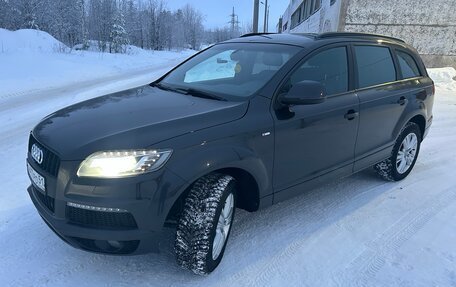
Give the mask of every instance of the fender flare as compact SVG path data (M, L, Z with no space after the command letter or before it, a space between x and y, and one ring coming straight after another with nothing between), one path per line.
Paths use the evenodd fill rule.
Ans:
M183 180L185 184L171 194L161 194L170 192L164 189L157 192L154 196L154 201L157 203L159 198L167 198L160 207L162 217L162 222L164 222L174 204L181 196L196 180L205 175L218 170L231 168L240 169L250 174L254 179L258 187L259 198L272 194L272 185L270 181L270 172L264 162L255 154L253 150L240 146L226 145L222 146L198 145L181 151L177 151L178 155L174 157L176 160L171 160L165 165L165 169L169 172L171 172ZM191 163L191 168L188 167Z

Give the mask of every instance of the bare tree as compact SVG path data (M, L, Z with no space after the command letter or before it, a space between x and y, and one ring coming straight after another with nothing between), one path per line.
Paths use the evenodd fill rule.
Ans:
M183 49L187 48L199 49L203 43L211 43L226 40L233 36L226 27L205 31L203 26L204 18L202 14L190 5L186 5L180 9L174 11L167 9L164 0L8 0L0 0L0 27L15 30L24 28L39 29L49 33L70 47L79 44L84 49L95 43L100 51L123 52L127 43L147 49L160 50Z

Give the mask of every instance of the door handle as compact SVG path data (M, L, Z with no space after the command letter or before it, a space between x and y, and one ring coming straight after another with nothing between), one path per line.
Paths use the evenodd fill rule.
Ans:
M399 105L405 105L407 103L407 99L403 96L401 97L400 98L397 102Z
M344 118L348 120L352 120L359 116L359 112L356 112L356 111L352 109L348 111L347 112L344 116Z

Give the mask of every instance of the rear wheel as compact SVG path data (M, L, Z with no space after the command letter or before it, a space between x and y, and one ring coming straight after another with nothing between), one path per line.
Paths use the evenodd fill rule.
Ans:
M230 232L234 216L235 208L235 181L233 177L226 175L214 173L201 178L194 183L185 202L184 209L179 219L176 233L175 250L178 264L184 268L201 275L210 273L218 266L222 258Z
M398 181L403 179L410 173L414 166L419 153L421 141L421 132L419 126L413 122L409 122L404 128L398 138L393 148L391 157L373 166L380 176L389 181Z

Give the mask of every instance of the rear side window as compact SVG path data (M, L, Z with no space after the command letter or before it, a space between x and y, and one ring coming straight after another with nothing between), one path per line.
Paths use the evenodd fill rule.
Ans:
M389 48L385 47L371 46L354 46L358 73L358 84L359 88L363 88L381 84L396 81L396 72L392 57Z
M417 64L416 63L413 57L407 53L400 51L396 51L399 63L403 78L405 79L410 78L417 77L421 76L421 74Z
M332 48L321 52L313 56L303 63L291 76L281 91L283 93L289 91L294 84L306 80L321 82L325 87L328 95L332 95L342 93L348 91L348 73L347 54L346 47L338 47L336 48Z

